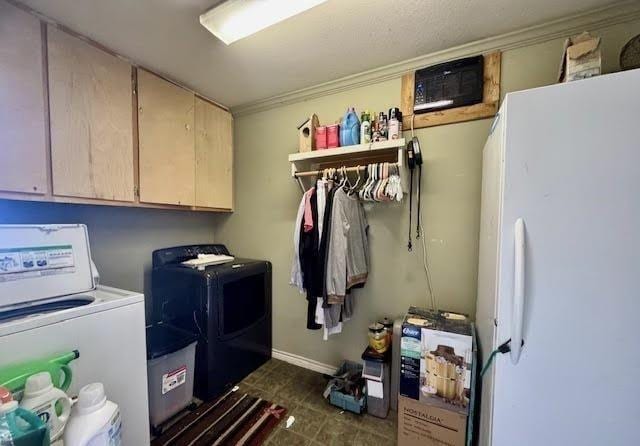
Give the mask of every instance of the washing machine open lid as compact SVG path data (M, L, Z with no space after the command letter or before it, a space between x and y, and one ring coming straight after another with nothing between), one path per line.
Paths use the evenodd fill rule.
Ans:
M66 224L62 225L0 225L0 310L62 296L81 294L95 289L96 285L93 273L87 227L80 224Z
M95 290L84 293L64 296L57 298L51 298L44 301L36 301L20 306L16 306L4 311L0 311L0 313L8 313L4 319L0 318L0 337L65 321L123 307L140 304L144 305L144 297L142 293L115 288L102 285L98 285Z

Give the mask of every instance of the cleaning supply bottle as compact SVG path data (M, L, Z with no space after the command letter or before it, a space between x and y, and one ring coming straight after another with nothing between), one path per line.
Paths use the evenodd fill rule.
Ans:
M14 394L20 394L24 388L27 380L30 376L40 372L49 372L54 386L66 391L71 383L72 377L72 372L69 366L70 362L79 357L78 349L73 351L64 353L47 358L29 361L0 368L0 386L8 388Z
M345 146L359 144L360 142L360 122L354 108L350 107L346 112L341 122L340 129L340 146Z
M71 410L71 400L64 391L54 387L49 372L41 372L29 377L26 382L23 396L19 406L33 412L49 427L51 441L55 441L61 436ZM58 403L61 408L61 412L59 416L56 407Z
M400 112L398 108L390 108L389 111L388 136L389 140L399 139L401 132L401 116Z
M23 408L19 407L17 401L14 401L11 393L6 387L0 387L0 445L23 446L50 446L50 437L47 425L36 415L30 411Z
M362 115L362 122L360 128L360 140L362 144L366 144L371 142L371 118L369 113L366 109Z
M118 446L122 445L121 433L122 427L119 409L117 404L106 399L103 383L95 383L84 386L80 391L78 399L72 410L70 418L64 431L63 440L65 446Z
M385 112L380 112L378 118L378 128L379 136L378 141L382 141L387 140L388 130L388 125L387 116L383 113Z

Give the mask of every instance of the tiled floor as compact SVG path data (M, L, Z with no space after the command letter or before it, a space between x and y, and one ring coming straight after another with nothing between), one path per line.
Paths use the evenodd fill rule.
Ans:
M322 375L278 360L272 359L239 384L241 390L249 394L280 404L288 409L288 414L269 438L266 444L273 446L333 446L352 445L363 446L396 445L396 424L397 418L395 412L390 412L386 420L367 415L358 415L343 411L331 405L321 396L327 382ZM295 422L287 430L285 422L289 415L295 417Z

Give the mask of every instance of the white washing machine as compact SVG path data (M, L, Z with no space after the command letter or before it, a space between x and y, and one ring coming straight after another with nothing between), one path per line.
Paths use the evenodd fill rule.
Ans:
M149 435L144 298L143 294L97 285L97 273L91 259L87 230L84 225L0 225L0 369L9 365L50 357L77 350L80 356L71 362L72 381L67 393L76 397L81 387L92 382L103 382L108 399L119 405L122 418L123 445L149 445Z

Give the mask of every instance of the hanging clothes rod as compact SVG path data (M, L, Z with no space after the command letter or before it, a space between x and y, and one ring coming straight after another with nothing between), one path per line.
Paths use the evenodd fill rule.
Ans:
M320 170L304 171L296 172L292 175L296 178L310 176L316 176L322 174L326 169L322 169ZM356 172L359 170L363 171L367 169L367 165L360 165L362 166L347 167L346 169L336 168L339 174L340 170L348 172ZM390 165L397 165L397 163L387 163ZM385 164L383 163L377 163L380 164Z

